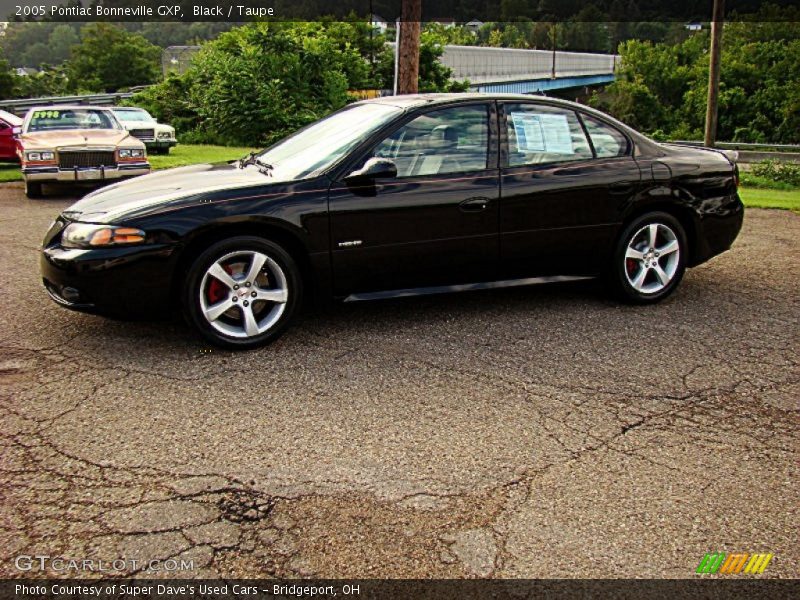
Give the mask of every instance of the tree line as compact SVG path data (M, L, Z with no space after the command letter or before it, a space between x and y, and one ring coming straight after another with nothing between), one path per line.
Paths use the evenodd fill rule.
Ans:
M352 100L348 90L392 88L395 58L386 41L394 38L391 29L385 36L353 14L351 21L279 22L252 23L213 33L214 39L203 43L187 72L162 78L160 46L148 40L143 29L106 23L90 23L76 29L71 25L26 23L17 25L46 26L49 51L66 59L33 75L18 76L0 58L0 98L108 92L145 84L156 84L136 96L135 102L150 109L157 117L175 125L184 141L264 145ZM546 47L555 40L559 49L596 49L620 37L617 81L592 95L590 103L639 129L661 139L701 139L708 81L708 27L693 33L680 24L651 24L651 35L644 35L646 23L624 22L607 23L576 20L570 23L489 23L475 30L432 23L423 28L420 43L420 91L464 91L469 82L451 81L452 72L439 62L445 44L480 44L504 47ZM795 23L769 14L753 16L752 20L727 23L724 30L718 139L728 141L800 143L800 32ZM10 32L0 43L3 49L20 34ZM160 24L177 25L184 36L194 24Z

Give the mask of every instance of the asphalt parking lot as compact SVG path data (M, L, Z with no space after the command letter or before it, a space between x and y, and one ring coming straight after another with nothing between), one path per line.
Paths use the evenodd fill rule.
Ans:
M93 560L181 558L194 564L185 576L456 577L691 577L706 551L772 552L775 556L763 576L800 577L798 457L800 216L784 211L748 211L742 234L731 251L688 273L675 297L654 308L614 304L592 284L533 288L345 305L307 315L276 344L254 352L232 353L210 348L180 322L117 322L60 309L48 299L38 276L38 246L48 225L70 199L25 200L19 183L0 186L0 274L4 301L0 319L0 497L0 576L21 577L14 558L34 554Z

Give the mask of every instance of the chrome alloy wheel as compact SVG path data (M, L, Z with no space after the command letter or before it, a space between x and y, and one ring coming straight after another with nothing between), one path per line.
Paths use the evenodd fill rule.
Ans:
M201 311L207 322L216 330L226 335L238 338L250 338L264 333L274 326L285 311L288 298L288 287L286 274L276 261L261 252L251 251L235 251L222 256L207 269L201 282L199 296Z
M644 226L635 233L630 240L626 249L624 270L629 283L638 292L644 294L654 294L664 289L673 279L678 271L680 254L680 246L676 233L669 227L661 223L651 223Z

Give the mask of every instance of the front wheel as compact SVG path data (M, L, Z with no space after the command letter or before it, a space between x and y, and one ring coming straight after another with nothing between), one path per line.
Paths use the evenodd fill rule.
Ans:
M616 245L610 270L610 280L618 295L627 301L637 303L654 303L664 299L676 290L684 274L688 250L687 238L684 230L678 220L668 213L654 212L638 217L624 229Z
M43 198L43 187L41 182L37 182L25 181L25 195L30 199Z
M258 237L241 236L222 241L211 246L196 259L190 268L183 292L183 304L186 317L206 339L219 346L235 349L248 349L266 344L276 339L284 332L300 303L302 292L302 280L296 263L288 253L275 243Z

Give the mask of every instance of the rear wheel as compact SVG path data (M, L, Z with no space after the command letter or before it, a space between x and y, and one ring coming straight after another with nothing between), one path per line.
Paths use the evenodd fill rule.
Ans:
M655 212L643 215L635 220L625 228L617 243L611 265L610 279L618 294L625 300L637 303L655 303L669 296L678 286L684 274L688 250L686 234L680 223L669 213Z
M186 317L207 340L224 347L239 349L253 348L273 341L284 332L300 303L302 292L302 282L296 263L288 253L275 243L261 238L241 236L216 243L198 257L191 266L183 292L183 304Z
M25 195L29 198L34 199L43 197L43 187L41 182L37 182L25 181Z

